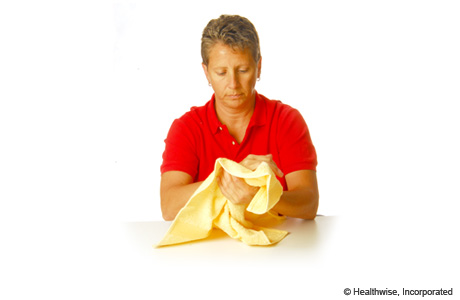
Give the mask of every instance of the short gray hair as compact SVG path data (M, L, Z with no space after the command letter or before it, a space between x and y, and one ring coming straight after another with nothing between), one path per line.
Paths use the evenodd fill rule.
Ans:
M258 63L261 57L259 39L258 34L253 24L246 18L236 15L222 15L217 19L212 19L203 30L201 42L201 54L204 65L208 65L209 59L209 54L211 49L215 44L220 42L233 48L243 50L248 47L256 63Z

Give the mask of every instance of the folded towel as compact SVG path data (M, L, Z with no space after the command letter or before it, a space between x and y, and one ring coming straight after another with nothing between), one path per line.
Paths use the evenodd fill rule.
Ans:
M277 243L286 236L289 232L260 226L272 226L285 219L270 211L280 199L283 189L280 183L267 163L262 162L254 172L235 162L224 158L217 158L214 170L199 187L191 197L187 203L179 212L166 234L157 247L182 243L205 238L209 236L213 228L219 228L233 238L238 239L249 245L269 245ZM222 167L230 174L245 180L247 184L260 188L245 210L245 205L235 205L224 197L217 183L216 176Z

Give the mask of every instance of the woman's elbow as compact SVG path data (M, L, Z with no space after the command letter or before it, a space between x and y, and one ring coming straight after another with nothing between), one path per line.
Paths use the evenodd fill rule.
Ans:
M164 214L162 216L165 221L173 221L174 219L175 218L170 215Z
M177 214L174 214L171 210L164 207L162 207L162 216L165 221L171 221L175 219L176 215Z
M303 216L302 219L309 220L314 220L316 217L316 212L314 213L308 213Z
M171 208L166 205L167 201L163 201L163 199L165 198L161 197L161 208L162 216L165 221L171 221L175 219L176 215Z
M315 195L310 206L304 212L302 218L306 220L314 220L316 217L318 209L319 203L319 196L317 195Z

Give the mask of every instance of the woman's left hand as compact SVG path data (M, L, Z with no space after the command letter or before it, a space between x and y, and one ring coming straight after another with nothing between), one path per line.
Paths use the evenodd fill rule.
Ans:
M240 205L242 204L246 205L250 203L250 202L258 191L259 187L250 186L242 179L232 175L227 172L222 168L217 177L217 181L220 189L223 195L230 201L234 204Z

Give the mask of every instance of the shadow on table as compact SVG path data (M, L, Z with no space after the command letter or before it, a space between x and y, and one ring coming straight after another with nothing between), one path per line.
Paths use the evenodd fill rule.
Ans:
M334 222L334 217L319 216L314 220L304 220L291 218L287 218L282 224L273 227L290 232L284 239L277 244L269 246L249 246L237 240L231 238L225 233L218 229L213 229L209 237L200 240L174 245L157 248L154 247L162 238L170 226L171 222L135 222L125 223L125 231L128 243L130 243L138 253L149 255L202 255L201 253L206 253L212 255L219 253L219 257L230 256L236 253L251 255L255 255L270 256L280 254L310 253L318 251L322 247L322 242L330 233L330 229Z

